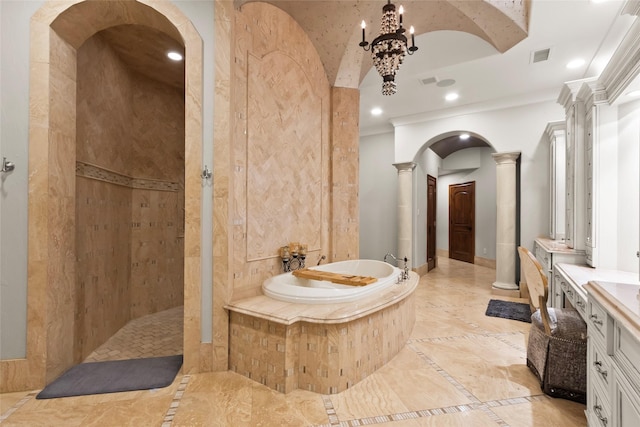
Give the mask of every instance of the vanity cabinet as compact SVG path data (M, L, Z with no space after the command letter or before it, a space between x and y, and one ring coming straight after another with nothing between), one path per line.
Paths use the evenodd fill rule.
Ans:
M597 116L597 110L591 107L587 112L585 123L585 189L586 201L585 205L586 215L585 246L586 260L587 264L593 266L597 265L597 255L594 251L596 241L595 237L594 228L596 222L594 204L598 202L595 200L596 194L594 183L594 172L596 169L595 164L598 160L594 153L594 137L596 129L594 128L595 116Z
M584 246L587 264L599 268L616 268L618 260L615 252L617 231L618 187L618 177L613 168L604 168L600 165L614 165L618 162L617 135L617 110L606 102L608 96L596 81L586 81L578 92L578 98L584 102L584 176L585 184L584 188L585 202L584 208L585 222L585 241Z
M563 241L552 240L545 237L537 237L534 242L534 254L542 266L546 274L549 288L549 297L546 303L551 307L563 307L562 298L562 290L556 286L556 281L554 277L554 266L559 263L580 264L584 264L584 251L577 250L570 248Z
M585 204L584 181L584 157L585 153L584 146L584 106L582 102L576 101L567 106L566 127L566 133L565 202L565 239L567 247L584 250L585 218L583 214Z
M563 240L565 236L565 219L566 193L565 195L566 167L566 121L549 122L544 132L549 144L549 179L550 187L549 204L550 208L549 217L549 237L553 240Z
M587 418L590 427L640 427L640 306L638 296L640 285L611 282L589 282L585 287L588 297L587 313L588 343L587 365Z

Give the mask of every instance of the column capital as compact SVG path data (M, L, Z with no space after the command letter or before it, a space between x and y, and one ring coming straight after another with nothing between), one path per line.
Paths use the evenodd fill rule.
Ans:
M393 166L395 166L399 172L402 171L411 171L416 167L416 163L412 162L406 162L402 163L394 163Z
M502 153L491 153L494 160L498 165L505 164L514 164L520 156L522 152L506 152Z

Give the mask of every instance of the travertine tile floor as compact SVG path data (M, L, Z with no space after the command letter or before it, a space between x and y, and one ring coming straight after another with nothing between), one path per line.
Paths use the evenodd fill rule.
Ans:
M284 395L234 373L226 372L178 376L171 386L157 390L46 400L35 400L36 392L0 394L0 422L4 426L318 426L480 426L509 426L516 427L539 426L585 426L584 405L545 396L525 364L526 335L529 324L484 316L495 277L495 270L441 258L439 267L421 278L416 297L417 321L408 345L386 366L345 392L334 395L321 395L300 390ZM123 341L117 336L90 357L102 361L110 351L115 358L130 357L123 353ZM179 308L170 313L163 312L164 322L179 322ZM144 318L139 322L163 323ZM154 356L143 351L138 357ZM179 331L175 334L179 348Z

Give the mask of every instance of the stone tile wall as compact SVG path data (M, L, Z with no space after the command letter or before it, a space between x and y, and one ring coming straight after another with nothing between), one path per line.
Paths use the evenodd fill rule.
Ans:
M76 277L77 300L76 325L76 353L80 361L132 319L183 304L184 168L184 93L172 87L147 79L127 69L98 33L86 41L78 51L77 144L76 232L77 252Z
M367 316L347 322L328 324L301 322L287 325L233 311L230 315L230 369L280 392L287 393L298 388L324 394L335 394L347 389L382 367L402 349L410 336L415 320L414 294L399 302Z

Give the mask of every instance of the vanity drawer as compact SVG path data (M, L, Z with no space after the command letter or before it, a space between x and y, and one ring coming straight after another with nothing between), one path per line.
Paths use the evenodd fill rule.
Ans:
M601 347L596 340L589 340L588 370L589 380L599 384L602 389L606 392L604 397L608 397L611 389L611 382L613 381L612 360Z
M587 410L589 421L589 427L610 427L612 423L612 413L610 404L604 397L606 393L593 383L590 383L587 393L589 402L588 403Z
M576 308L577 309L576 305L576 301L575 297L576 293L572 287L569 283L567 283L565 292L566 298L570 303L572 307Z
M602 340L606 346L607 354L612 355L612 350L611 345L613 337L609 331L612 330L612 319L610 319L606 311L597 303L589 298L587 314L588 313L587 323L589 336Z
M569 284L567 279L563 276L561 276L559 282L559 286L556 290L560 292L559 300L559 304L558 307L560 308L567 307L567 302L569 301L567 293L566 293L569 288Z
M550 291L549 300L551 300L551 306L555 308L562 308L563 296L563 292L561 286L561 282L565 280L563 276L558 273L554 273L553 278L554 276L554 283L552 288Z
M582 318L586 321L587 315L587 306L586 297L576 291L572 289L572 292L575 294L573 304L576 309L579 313Z
M544 249L535 241L535 255L538 260L542 266L546 274L551 270L550 265L551 267L551 254Z

